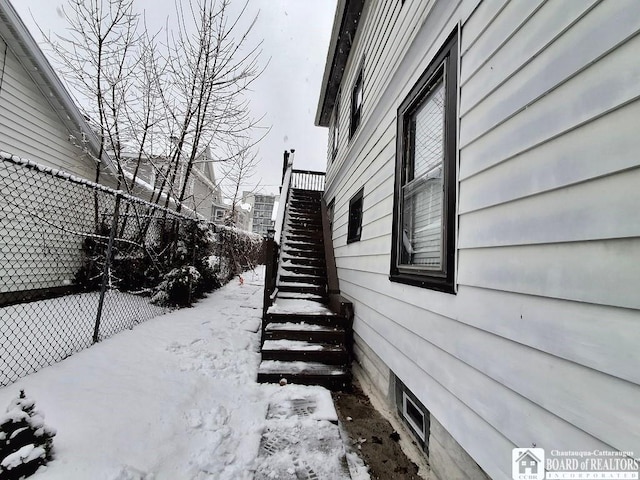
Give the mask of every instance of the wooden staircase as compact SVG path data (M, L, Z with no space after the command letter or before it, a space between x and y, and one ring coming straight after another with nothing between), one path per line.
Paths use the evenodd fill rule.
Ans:
M267 251L271 250L272 259L267 261L267 280L265 284L265 308L263 313L262 360L258 374L258 382L279 382L284 379L289 383L312 385L321 385L333 390L347 390L351 385L349 344L351 335L349 310L329 284L328 268L334 268L331 249L329 263L327 260L323 219L322 191L295 187L295 180L285 196L286 202L279 245L274 242L268 243Z

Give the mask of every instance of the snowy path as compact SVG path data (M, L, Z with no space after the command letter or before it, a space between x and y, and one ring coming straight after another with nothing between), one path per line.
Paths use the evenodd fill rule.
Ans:
M151 480L250 479L254 477L261 437L268 425L266 417L271 400L289 389L292 395L306 387L262 385L255 382L259 358L259 332L262 298L263 270L244 273L244 285L236 279L193 307L173 312L116 335L53 366L44 369L0 390L0 410L23 388L45 415L45 422L59 431L54 440L55 460L31 478L38 480ZM308 392L323 389L308 387Z

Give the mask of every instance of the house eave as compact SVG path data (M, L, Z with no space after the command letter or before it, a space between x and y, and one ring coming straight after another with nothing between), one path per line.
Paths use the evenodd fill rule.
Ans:
M48 61L9 0L0 0L0 35L10 46L11 50L53 109L68 132L79 140L86 139L90 150L96 157L100 149L100 142ZM113 162L106 152L102 152L100 160L113 173L118 172Z
M324 71L319 100L315 118L315 126L328 127L331 114L342 79L359 23L365 0L338 0L328 52Z

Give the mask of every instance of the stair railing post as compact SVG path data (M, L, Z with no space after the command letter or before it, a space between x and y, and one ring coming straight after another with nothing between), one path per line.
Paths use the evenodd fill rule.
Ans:
M281 186L280 188L282 191L282 186L284 183L284 179L289 163L289 158L290 154L288 151L284 151L283 166L281 182Z
M263 300L263 321L266 317L267 311L271 304L271 296L275 289L275 270L277 267L276 245L274 239L274 235L275 231L272 229L268 229L265 239L265 284Z

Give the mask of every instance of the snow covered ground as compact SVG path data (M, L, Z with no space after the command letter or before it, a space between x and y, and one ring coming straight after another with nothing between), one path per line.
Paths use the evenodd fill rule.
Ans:
M258 458L261 436L269 427L268 413L274 406L302 397L327 398L327 392L318 387L261 385L254 382L260 358L259 351L263 274L262 268L255 272L245 272L243 284L236 279L191 308L174 311L118 334L55 365L44 369L0 390L0 409L4 409L22 388L45 416L45 423L58 431L54 441L55 460L31 477L36 480L150 480L251 479L258 468L262 476L269 477L269 464ZM352 469L353 479L369 478L361 463ZM305 458L304 438L296 442L298 457ZM316 414L325 417L330 407L319 402ZM327 470L318 477L330 479L342 477ZM351 453L348 457L357 463L359 458Z
M15 379L38 370L43 367L59 361L91 345L99 300L100 292L88 292L3 307L0 307L0 351L4 352L0 358L0 386L9 384ZM131 328L142 322L166 312L168 309L151 304L147 298L116 291L108 291L105 297L99 333L101 340L123 330Z

